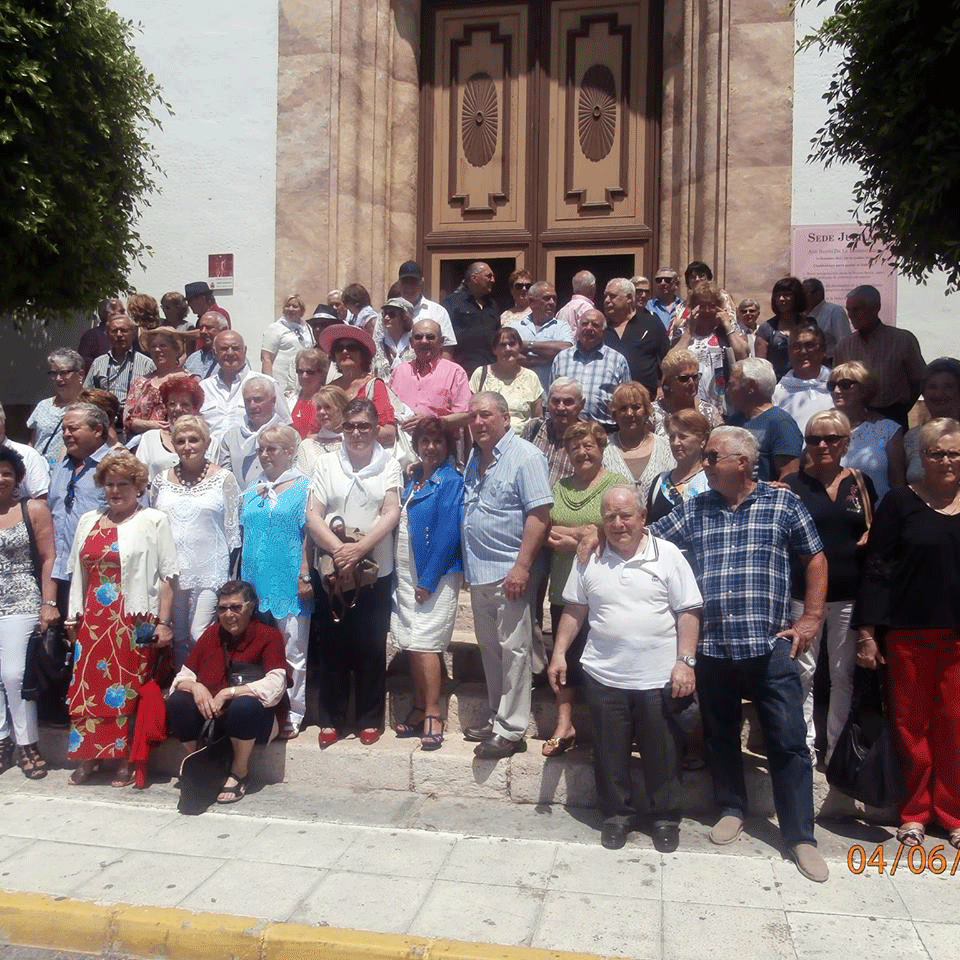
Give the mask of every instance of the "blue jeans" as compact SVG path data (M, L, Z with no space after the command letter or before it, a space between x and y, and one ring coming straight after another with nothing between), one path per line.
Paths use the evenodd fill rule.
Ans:
M790 641L777 639L771 654L739 661L698 655L696 670L697 687L704 726L706 754L714 785L715 798L721 815L746 816L747 798L741 750L741 702L744 697L755 702L765 737L776 811L782 836L787 844L815 843L812 789L812 762L805 738L806 730L803 714L803 695L796 663L789 657Z

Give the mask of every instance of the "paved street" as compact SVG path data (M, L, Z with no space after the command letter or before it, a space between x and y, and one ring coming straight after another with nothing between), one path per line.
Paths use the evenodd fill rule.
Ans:
M63 770L34 785L12 770L0 777L0 889L122 904L167 907L353 929L641 958L686 958L807 960L848 957L852 948L871 960L957 960L960 956L960 870L915 874L901 863L895 876L888 875L897 849L886 828L859 824L822 826L818 832L833 875L826 885L810 884L775 849L776 832L766 820L751 822L747 836L730 848L711 848L702 822L684 821L681 850L669 856L656 853L644 833L633 834L625 849L613 853L598 846L595 811L478 800L437 799L400 791L342 791L277 783L251 794L238 806L187 819L176 812L176 790L167 782L140 793L103 786L68 788ZM851 841L862 844L867 857L886 840L884 876L874 866L852 875L846 861ZM13 952L5 960L30 956Z

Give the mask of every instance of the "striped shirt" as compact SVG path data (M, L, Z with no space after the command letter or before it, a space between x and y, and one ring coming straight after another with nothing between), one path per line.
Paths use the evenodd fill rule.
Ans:
M627 361L623 355L609 346L602 345L586 353L577 345L560 352L554 359L549 378L551 383L561 376L572 377L580 382L585 402L584 411L587 417L611 428L615 424L609 411L609 405L613 392L618 385L630 380L630 373Z
M95 357L83 382L84 389L94 388L107 390L115 396L122 406L125 402L128 392L133 381L154 372L156 368L152 360L144 354L130 349L118 363L111 352Z
M881 323L865 337L856 331L838 343L834 352L834 366L851 361L860 361L874 375L878 384L877 393L870 405L875 408L882 408L897 404L912 405L926 377L926 366L916 337L909 331Z
M791 596L790 555L809 556L824 550L809 512L796 494L759 482L754 490L736 510L731 509L721 495L712 489L679 505L666 516L649 527L650 534L669 540L686 551L704 598L702 630L699 651L709 657L738 660L767 655L773 648L777 633L791 626L790 603Z

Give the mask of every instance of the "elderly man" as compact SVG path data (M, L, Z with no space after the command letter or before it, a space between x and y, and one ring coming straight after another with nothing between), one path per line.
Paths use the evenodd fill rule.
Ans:
M183 370L202 380L216 375L219 370L217 362L213 349L213 341L219 332L228 328L227 319L217 311L210 310L204 313L197 322L197 345L198 349L189 355L184 363Z
M529 313L522 317L513 325L524 341L522 364L534 370L540 378L544 391L549 388L551 364L559 352L572 346L575 338L571 327L554 314L557 300L555 288L547 281L541 280L533 283L528 292Z
M111 343L110 351L94 360L87 373L83 384L85 389L95 388L107 390L115 396L121 405L121 414L130 386L134 379L148 374L157 369L150 358L134 349L136 326L126 314L116 314L108 321L107 328Z
M702 600L692 570L676 545L650 536L644 527L646 514L635 487L613 486L602 495L601 510L605 547L601 554L573 567L563 591L564 611L556 628L554 648L548 672L551 685L558 694L566 683L566 652L586 620L590 626L581 662L594 742L594 768L602 820L601 845L612 850L622 847L640 810L632 789L631 756L634 740L639 744L649 811L653 817L652 839L658 852L673 852L678 846L682 792L680 783L681 733L671 711L691 701L695 686L694 670Z
M861 285L847 295L846 310L855 332L839 342L834 353L835 364L852 361L861 361L878 381L878 389L871 406L884 416L899 423L906 429L908 413L920 395L925 381L926 366L917 339L911 332L882 323L879 317L881 299L879 291L871 285Z
M348 309L343 300L343 291L339 288L328 291L326 303L335 313L337 318L337 322L345 324L347 321Z
M647 303L651 296L651 284L649 278L642 275L636 275L630 279L636 291L636 304L638 311L645 311Z
M276 412L277 398L275 381L267 375L254 373L243 380L241 391L245 413L242 421L225 432L221 441L219 463L233 473L241 492L245 491L261 476L262 470L258 459L257 442L260 433L266 428L281 423Z
M47 497L49 483L49 469L47 461L40 453L31 446L10 440L6 435L6 416L4 408L0 404L0 447L4 447L14 450L22 458L25 469L24 478L14 491L14 498L19 499L25 498L40 499Z
M814 324L807 324L793 328L789 341L791 369L777 384L772 397L772 403L791 416L801 432L805 431L807 422L814 413L832 408L834 404L829 392L828 383L830 371L824 364L826 353L826 336L824 330Z
M655 272L653 295L646 303L646 308L663 326L665 331L669 329L674 313L683 307L683 300L679 295L679 276L677 270L667 267L662 267Z
M220 313L227 320L227 327L231 328L230 316L227 310L218 304L212 290L206 281L198 281L185 284L184 296L191 311L199 318L206 312L211 310Z
M844 309L838 304L825 301L825 291L823 283L818 278L809 278L802 281L802 286L807 298L806 315L813 319L826 336L826 348L828 358L832 356L838 342L851 334L850 322Z
M823 619L828 567L820 539L807 509L793 493L753 480L759 450L753 433L736 427L718 427L710 434L702 460L711 490L685 501L648 529L653 536L669 540L685 551L698 578L704 601L701 642L696 662L696 681L704 724L707 753L720 817L709 835L712 842L723 845L738 839L748 809L740 741L741 697L754 698L764 732L779 830L802 875L819 882L827 880L828 869L815 844L812 790L812 768L803 713L803 695L795 658L808 648ZM802 614L791 622L790 589L791 554L804 567L805 591Z
M471 392L463 367L441 355L441 333L439 325L434 320L421 319L412 326L411 337L414 358L397 366L391 374L390 386L394 393L414 411L415 416L403 422L404 429L411 433L422 420L428 417L439 417L450 428L459 427L467 421Z
M109 320L116 314L126 314L126 309L122 301L116 297L109 297L101 300L97 306L98 325L86 331L81 335L77 349L84 361L84 373L88 370L94 359L105 354L110 350L111 344L108 329Z
M604 314L594 309L585 312L581 319L576 337L576 345L558 353L551 368L551 384L559 377L571 377L579 381L583 390L586 416L602 425L610 432L616 427L609 411L609 404L614 390L619 384L630 380L630 371L626 358L617 350L604 344L606 321Z
M572 281L573 296L557 313L558 322L566 323L575 334L581 317L587 310L595 308L596 288L596 279L593 273L587 270L582 270L574 274Z
M452 360L452 351L458 342L447 310L442 306L424 296L424 279L422 267L416 261L410 260L402 263L398 270L398 280L401 296L412 305L412 320L429 319L435 321L440 327L445 357Z
M461 534L465 579L469 582L474 623L488 689L489 721L482 727L465 729L466 740L479 741L475 753L479 758L498 759L526 749L524 735L529 719L531 696L531 597L536 579L531 572L538 552L546 537L552 501L544 456L511 430L508 404L499 393L479 392L470 400L470 426L475 445L466 467Z
M496 278L488 264L479 261L470 264L466 271L462 287L446 298L443 304L449 315L456 339L453 359L462 366L469 377L477 367L494 362L491 343L494 332L500 327L500 312L491 294Z
M603 340L606 345L622 353L627 361L631 379L645 386L651 398L655 398L660 376L660 363L670 348L670 343L666 331L657 319L636 305L636 289L631 280L624 278L615 278L609 281L605 289L603 307L607 325Z
M769 482L781 479L799 470L799 460L803 447L803 435L793 418L771 402L776 386L776 377L773 367L766 359L752 357L738 362L734 365L727 391L727 398L735 413L728 417L728 423L748 429L756 438L758 445L758 479Z

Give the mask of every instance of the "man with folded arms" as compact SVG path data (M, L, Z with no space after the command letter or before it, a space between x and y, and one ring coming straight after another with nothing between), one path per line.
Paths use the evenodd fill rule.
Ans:
M649 812L653 818L652 839L658 852L672 852L678 847L681 798L680 768L681 736L674 713L692 698L695 686L694 668L702 600L692 570L677 546L650 536L645 528L646 512L634 487L613 486L603 494L600 507L606 548L572 569L563 592L565 607L558 626L548 676L556 693L566 684L566 652L586 619L590 625L581 661L594 741L594 770L602 816L601 844L608 849L622 848L640 810L632 791L631 756L634 739L639 743Z

